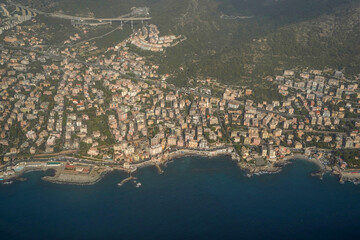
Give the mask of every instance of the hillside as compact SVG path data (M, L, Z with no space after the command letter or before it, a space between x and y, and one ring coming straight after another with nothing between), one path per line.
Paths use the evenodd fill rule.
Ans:
M229 51L225 51L206 60L205 63L199 66L204 73L220 78L226 76L230 79L236 79L248 75L252 75L263 76L274 71L276 69L280 69L298 67L317 67L322 68L326 66L338 69L345 69L345 72L351 74L360 72L359 64L360 62L360 48L359 46L360 34L358 30L360 25L360 5L357 3L336 10L334 13L323 15L317 18L284 25L265 35L254 39L243 46L236 45L234 41L234 47ZM222 72L228 72L230 75L223 75Z
M360 0L206 0L149 0L127 1L108 0L104 1L88 0L34 0L30 1L21 0L25 4L41 8L48 11L62 11L69 14L100 17L117 16L127 13L131 7L149 6L153 18L151 22L157 24L162 33L182 34L187 37L186 41L176 47L168 49L164 54L154 54L151 59L160 63L162 67L159 71L171 73L173 82L180 84L186 83L189 78L194 78L198 76L208 76L215 77L225 82L235 83L249 79L258 79L277 70L293 67L330 67L338 69L344 69L346 73L356 73L360 72L359 24ZM244 16L250 17L246 19L240 19Z

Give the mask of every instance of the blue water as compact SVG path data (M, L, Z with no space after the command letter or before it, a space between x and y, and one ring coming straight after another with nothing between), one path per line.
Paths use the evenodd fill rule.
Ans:
M15 183L11 185L0 185L0 239L250 239L360 239L360 187L352 184L339 184L336 177L326 176L323 181L309 175L317 167L311 163L299 161L285 167L284 171L278 174L257 176L250 178L245 177L243 171L236 167L235 163L224 157L211 159L194 157L180 159L168 164L163 175L159 175L154 167L141 169L136 175L143 186L136 188L130 182L121 187L116 186L127 174L116 172L109 174L98 184L90 186L57 185L45 182L40 179L45 173L35 172L27 174L28 181Z

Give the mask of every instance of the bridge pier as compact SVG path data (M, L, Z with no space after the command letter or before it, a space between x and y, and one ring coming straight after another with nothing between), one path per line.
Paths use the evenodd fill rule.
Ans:
M120 21L120 26L122 27L120 27L122 31L123 29L123 21Z
M133 20L131 20L131 29L133 29Z

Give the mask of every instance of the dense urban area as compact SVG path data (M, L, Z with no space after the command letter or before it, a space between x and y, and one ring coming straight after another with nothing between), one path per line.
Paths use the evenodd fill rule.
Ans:
M113 170L134 171L139 167L149 165L159 165L174 158L190 155L214 156L219 155L230 155L239 166L251 173L274 172L294 156L303 156L317 163L323 170L339 174L341 180L357 181L360 177L360 93L358 86L360 75L345 75L342 70L329 68L317 69L284 69L281 74L267 77L261 80L270 87L276 97L271 100L262 100L253 86L228 85L208 76L189 80L189 84L181 88L166 81L172 74L160 74L158 70L160 66L148 59L146 54L164 52L167 48L180 47L186 36L162 35L158 27L149 21L133 26L133 33L124 40L102 51L94 42L81 37L95 26L77 23L77 31L58 47L42 38L42 33L47 31L47 24L38 19L38 13L3 3L0 7L1 20L0 35L0 76L1 81L0 98L0 180L8 180L20 176L23 172L34 169L57 169L55 176L45 178L57 182L89 183L97 181L103 173Z

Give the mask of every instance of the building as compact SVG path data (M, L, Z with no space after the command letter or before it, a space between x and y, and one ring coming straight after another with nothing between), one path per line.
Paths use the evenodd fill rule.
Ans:
M177 139L175 135L172 135L168 137L167 142L167 146L176 146L177 144Z
M159 154L162 153L163 149L162 151L162 146L159 144L155 145L154 145L150 147L150 151L149 151L151 156L154 156Z
M195 140L190 140L188 144L189 148L197 148L198 146L198 142Z
M238 101L232 100L228 102L228 108L233 109L238 109L240 106L240 102Z
M93 147L89 149L87 153L88 155L93 156L98 156L99 154L99 150L96 148Z

